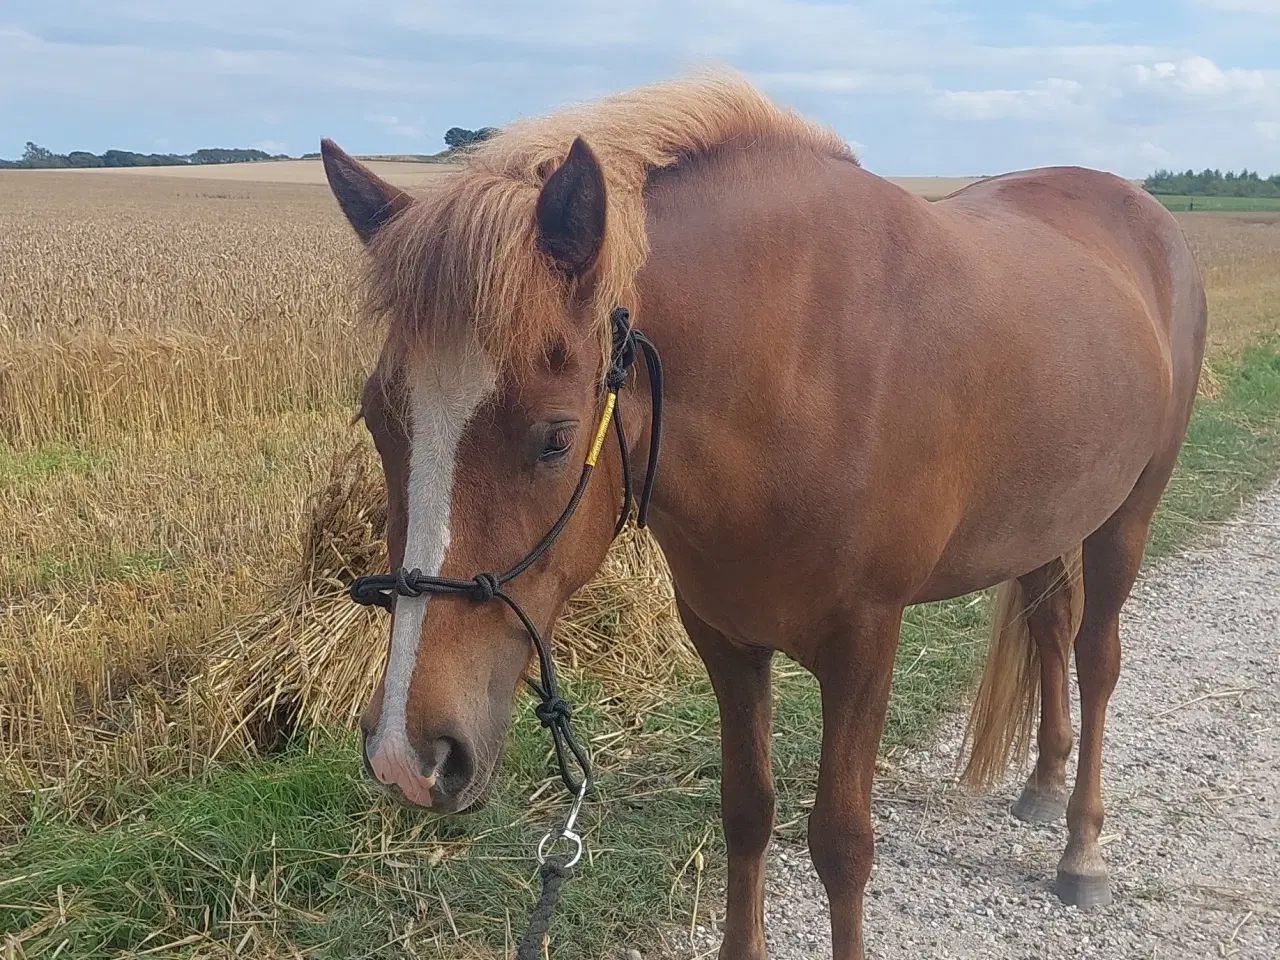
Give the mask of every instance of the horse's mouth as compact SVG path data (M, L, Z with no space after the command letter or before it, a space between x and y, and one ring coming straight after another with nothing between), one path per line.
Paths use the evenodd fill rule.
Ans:
M496 759L486 775L482 786L476 787L477 780L466 786L457 797L442 797L437 800L433 790L431 806L427 806L411 801L406 797L400 786L382 782L375 774L364 751L362 753L364 772L372 783L404 810L423 815L437 817L460 816L480 812L488 806L500 775L506 750L505 742L499 749Z
M426 806L410 801L398 785L382 783L375 777L369 777L378 789L403 809L418 814L437 817L460 816L476 813L486 808L490 802L497 777L496 773L489 777L484 786L477 791L465 790L458 798L442 797L437 801L433 794L431 806Z

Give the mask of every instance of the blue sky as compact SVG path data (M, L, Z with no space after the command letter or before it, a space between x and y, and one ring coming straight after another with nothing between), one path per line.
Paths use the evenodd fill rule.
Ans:
M204 146L250 146L296 154L316 150L323 135L358 153L436 151L447 127L494 125L585 97L720 62L744 71L770 94L831 125L857 146L868 168L884 174L986 174L1039 164L1077 163L1140 176L1159 166L1248 168L1280 173L1280 0L1056 0L1032 5L1004 0L900 0L851 3L817 0L225 0L7 0L0 7L0 157L17 157L28 139L58 151L120 149L185 152Z

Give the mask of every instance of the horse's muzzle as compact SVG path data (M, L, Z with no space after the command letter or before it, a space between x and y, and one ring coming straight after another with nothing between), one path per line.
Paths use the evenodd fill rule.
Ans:
M433 738L424 749L418 750L403 736L392 734L365 736L362 752L365 768L371 777L412 807L443 813L459 812L470 793L476 773L475 753L468 740L455 734Z

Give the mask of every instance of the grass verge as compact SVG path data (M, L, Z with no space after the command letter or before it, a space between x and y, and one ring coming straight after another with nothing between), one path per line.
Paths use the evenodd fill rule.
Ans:
M1280 212L1280 198L1267 197L1202 196L1155 194L1156 198L1169 210L1179 212Z
M1200 399L1190 424L1177 467L1164 494L1147 544L1147 557L1163 556L1208 530L1209 526L1230 516L1280 472L1280 336L1272 334L1243 350L1242 356L1206 362L1212 380L1219 384L1214 399Z
M234 955L330 958L493 956L518 937L536 890L531 853L540 833L560 812L560 799L549 782L547 746L528 709L519 710L498 791L487 809L466 819L423 821L392 806L365 787L350 734L323 730L311 751L212 767L198 778L122 787L91 824L69 818L55 797L34 791L13 843L0 854L0 928L13 956L72 956L90 960L154 950L162 956L215 957ZM618 945L646 947L660 924L706 923L718 913L722 846L718 816L719 749L716 704L704 676L690 670L656 706L640 712L579 676L568 678L573 698L585 704L578 721L600 764L599 790L584 824L591 856L567 890L552 927L559 960L610 957ZM1199 402L1177 471L1157 517L1148 555L1167 554L1229 515L1280 471L1280 341L1271 339L1214 368L1217 395ZM973 597L913 608L906 614L884 749L917 741L963 697L981 654L985 604ZM775 768L780 795L778 842L803 843L805 810L812 797L820 733L816 686L796 666L780 660L776 685Z

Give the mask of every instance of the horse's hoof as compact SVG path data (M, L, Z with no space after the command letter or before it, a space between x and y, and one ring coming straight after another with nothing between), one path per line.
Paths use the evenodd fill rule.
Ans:
M1058 870L1054 891L1056 895L1064 904L1084 910L1106 906L1112 903L1112 896L1109 883L1109 877L1105 874L1093 876L1080 875Z
M1046 824L1058 821L1065 817L1066 805L1064 801L1050 794L1028 788L1026 788L1012 807L1011 812L1014 817L1028 824Z

